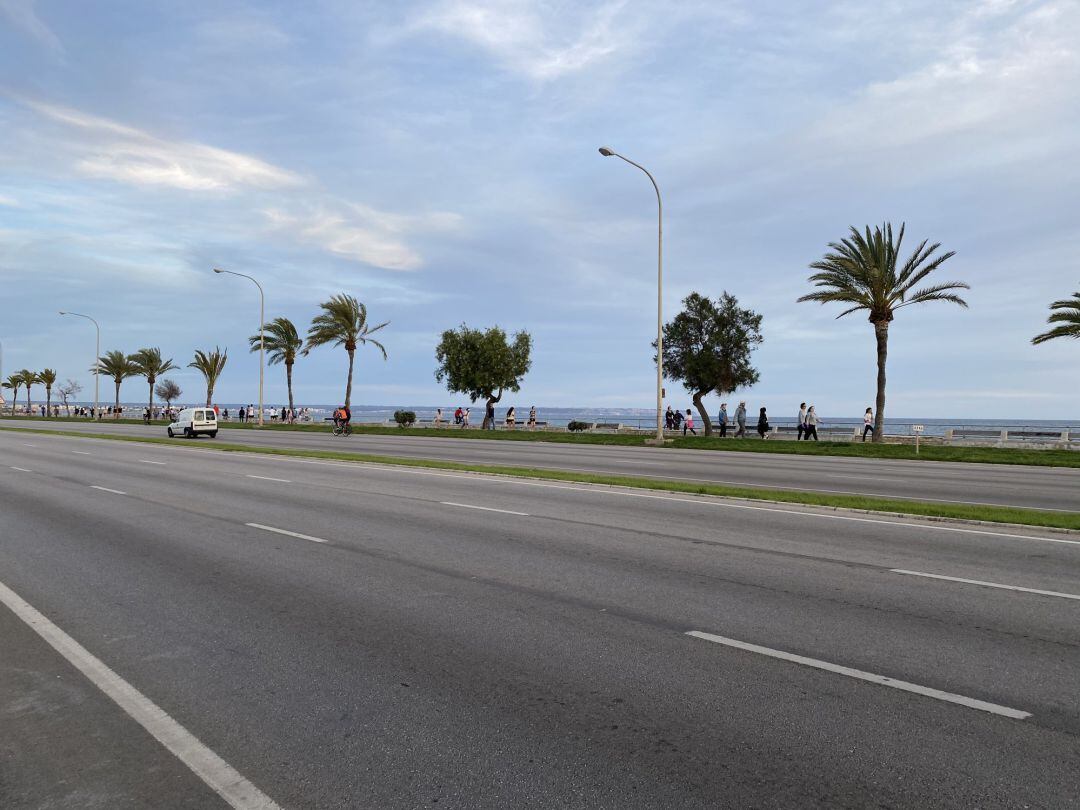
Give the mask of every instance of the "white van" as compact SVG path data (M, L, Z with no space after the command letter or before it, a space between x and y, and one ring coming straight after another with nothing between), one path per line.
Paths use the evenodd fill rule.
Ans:
M216 415L212 408L188 408L181 411L167 429L168 436L173 437L179 434L192 439L199 434L206 434L212 438L216 437L218 430Z

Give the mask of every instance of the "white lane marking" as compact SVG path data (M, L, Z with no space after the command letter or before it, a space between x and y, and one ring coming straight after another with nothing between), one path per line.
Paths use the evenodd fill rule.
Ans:
M38 447L37 446L36 444L25 443L24 441L23 446L34 448Z
M150 460L142 459L138 459L139 463L143 463L157 465L165 465L165 462Z
M279 806L159 707L5 585L0 582L0 600L18 617L156 739L234 808L241 810L280 810Z
M256 479L263 480L286 483L291 483L291 481L289 480L265 476L255 475L250 475L250 474L245 477Z
M486 511L519 516L529 516L528 513L500 509L474 505L451 502L439 502L443 505L446 505L463 508Z
M10 469L17 471L29 473L32 472L31 470L15 466L11 466Z
M318 543L325 544L329 542L327 540L308 535L255 523L246 523L245 525L253 528L307 540Z
M686 635L778 659L800 664L806 666L847 676L991 713L1020 720L1030 717L1032 713L900 680L778 650L699 631L688 631Z
M90 488L115 494L122 495L126 495L126 492L113 489L105 487L94 485L90 485Z
M949 576L899 569L890 569L891 572L906 575L947 581L1000 589L1076 600L1080 600L1080 594L1073 594L1025 587Z
M72 453L75 454L87 455L91 455L91 453L83 451L74 451L73 449Z

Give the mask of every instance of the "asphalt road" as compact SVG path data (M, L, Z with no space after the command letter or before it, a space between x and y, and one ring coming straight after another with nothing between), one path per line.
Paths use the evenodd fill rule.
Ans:
M356 435L346 438L334 438L328 430L324 433L222 429L218 439L253 446L335 450L482 464L499 464L808 491L861 494L941 502L991 504L1080 512L1080 469L988 464L971 464L725 452L492 440L446 439L413 435L391 436ZM138 436L164 437L164 428L154 426L50 422L44 424L49 429L112 432ZM0 422L2 426L39 427L43 424L16 418Z
M1080 805L1080 536L926 523L583 486L299 459L205 454L186 448L0 432L0 586L24 600L149 701L278 807L535 807L1067 807ZM226 807L181 756L171 753L6 606L0 608L0 808Z

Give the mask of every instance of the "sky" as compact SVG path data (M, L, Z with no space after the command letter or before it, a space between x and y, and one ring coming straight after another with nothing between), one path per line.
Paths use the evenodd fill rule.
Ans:
M214 265L257 277L266 291L267 318L289 316L303 332L331 294L352 293L382 323L388 361L371 348L358 351L353 400L360 404L444 405L463 401L434 380L434 348L442 331L460 324L529 331L534 342L532 370L506 404L646 408L655 403L656 198L643 173L596 150L608 144L655 174L664 198L664 309L670 319L691 290L714 297L726 290L763 316L764 343L754 356L761 382L732 396L785 415L807 400L824 416L856 416L873 401L876 359L872 326L858 313L836 320L842 306L795 302L810 290L808 265L853 226L906 222L909 247L925 238L957 253L936 275L970 283L969 310L942 303L903 309L891 328L888 416L1051 419L1080 417L1080 343L1057 341L1033 348L1029 338L1044 329L1048 303L1080 289L1080 1L986 0L795 3L760 0L557 2L502 0L235 2L0 0L0 330L5 372L50 367L93 390L94 327L57 310L84 311L102 324L102 351L158 346L182 368L171 375L192 402L202 397L203 379L187 365L196 349L227 348L230 358L214 398L222 402L257 401L258 361L246 344L259 325L257 290L246 279L212 274ZM347 353L327 346L299 359L294 372L297 403L332 405L343 400ZM267 402L285 400L284 369L267 369ZM126 381L122 399L142 400L146 382ZM672 404L690 403L678 383L667 383Z

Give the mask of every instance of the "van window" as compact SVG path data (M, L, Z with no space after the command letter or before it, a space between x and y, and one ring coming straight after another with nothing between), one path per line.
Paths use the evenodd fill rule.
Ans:
M194 412L193 417L192 417L194 421L204 421L204 411L199 410Z
M206 421L216 421L216 415L213 410L207 410L206 413Z

